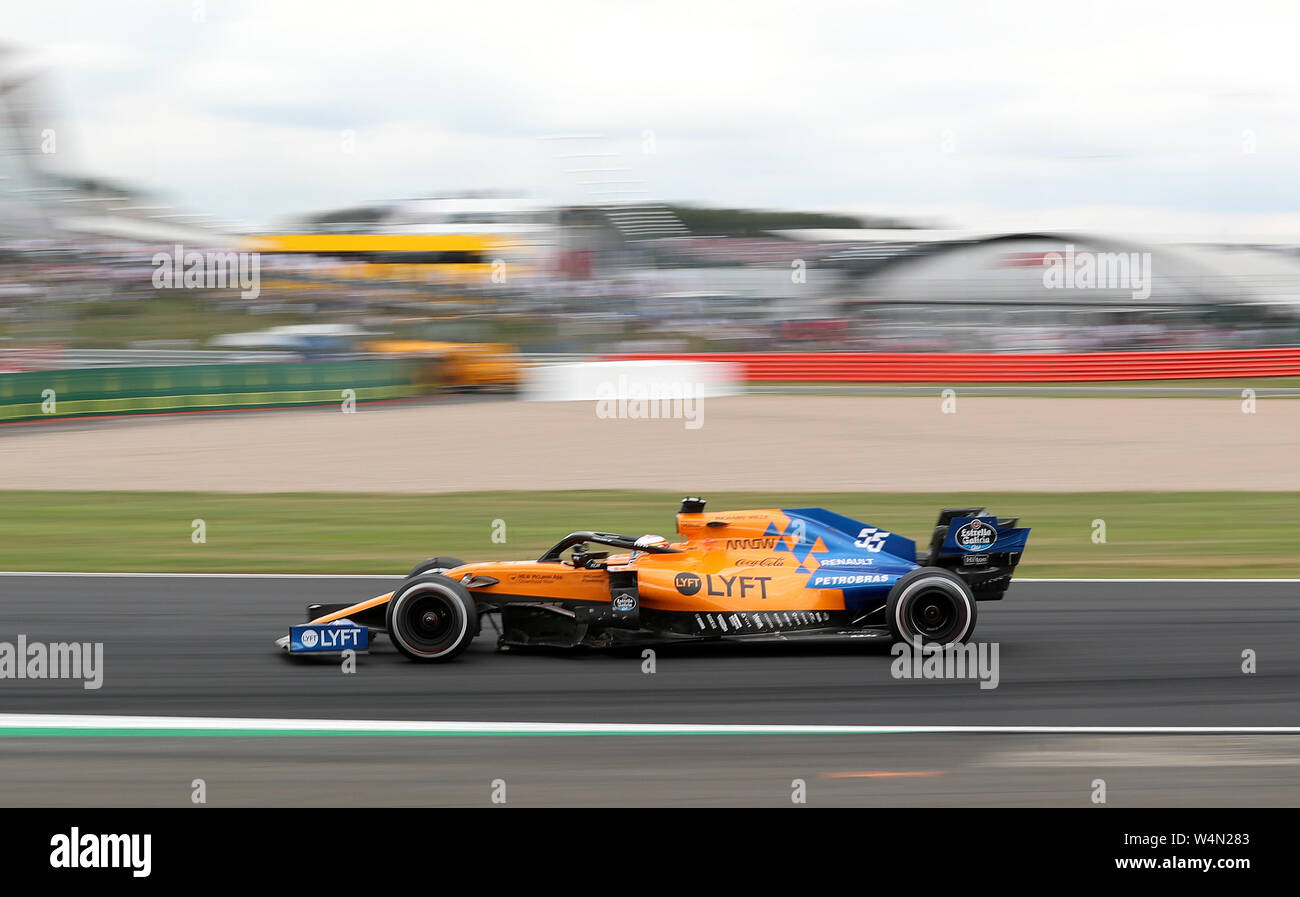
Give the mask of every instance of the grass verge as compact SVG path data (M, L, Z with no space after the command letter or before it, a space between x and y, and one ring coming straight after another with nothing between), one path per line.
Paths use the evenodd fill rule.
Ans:
M534 558L569 531L585 529L673 535L678 493L615 491L565 492L486 492L420 496L372 494L271 494L0 491L0 570L74 571L402 573L424 557L447 554L468 560ZM1300 577L1296 535L1300 530L1300 494L1294 493L820 493L716 493L708 496L711 509L820 506L924 541L941 506L983 505L1003 516L1016 515L1034 529L1019 573L1027 577ZM1097 519L1105 522L1105 543L1093 542ZM194 542L195 520L203 520L206 542ZM504 533L504 543L493 542L493 533Z

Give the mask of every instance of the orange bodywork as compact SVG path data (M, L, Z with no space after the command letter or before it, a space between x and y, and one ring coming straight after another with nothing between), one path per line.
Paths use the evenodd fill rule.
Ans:
M635 570L641 608L645 610L675 612L716 612L813 610L832 611L845 609L844 591L832 588L807 589L807 575L817 569L816 552L826 550L820 539L815 539L802 563L790 552L796 537L763 535L773 529L786 533L791 520L779 509L764 509L734 512L677 514L678 531L685 539L670 544L675 553L610 556L602 568L575 567L571 562L503 561L464 564L449 574L454 578L489 577L498 581L490 585L470 587L470 592L487 604L521 601L611 603L610 572ZM387 593L311 621L325 624L386 603L393 593Z
M638 579L643 607L668 611L688 611L844 610L843 591L836 589L807 590L804 576L792 575L799 567L810 573L817 565L811 554L826 548L816 539L802 565L789 551L796 537L763 535L773 529L784 534L789 528L790 518L777 508L745 511L677 515L678 530L688 540L673 547L688 548L682 555L647 555L637 561ZM676 580L682 574L697 576L700 589L685 595ZM778 545L788 550L778 553Z
M345 608L334 605L311 606L312 624L350 625L353 629L316 631L300 624L278 643L291 651L334 650L344 634L364 644L364 630L385 632L400 652L417 661L450 659L480 633L485 616L497 633L498 647L607 647L691 639L871 638L923 633L942 643L968 640L976 619L975 601L1001 599L1023 552L1029 532L1016 518L998 518L982 508L942 508L923 555L912 538L818 507L705 512L702 498L686 497L676 518L679 540L587 530L568 533L534 561L505 561L462 564L454 558L435 557L420 565L391 592Z

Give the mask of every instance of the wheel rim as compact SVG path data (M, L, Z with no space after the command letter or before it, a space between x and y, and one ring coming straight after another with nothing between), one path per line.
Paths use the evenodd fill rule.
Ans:
M946 641L955 636L960 629L964 612L960 598L947 589L933 587L919 591L909 604L906 614L907 621L912 631L918 635L940 641Z
M455 598L439 590L426 589L404 597L397 620L402 641L414 651L423 654L437 654L453 643L463 629L462 610Z

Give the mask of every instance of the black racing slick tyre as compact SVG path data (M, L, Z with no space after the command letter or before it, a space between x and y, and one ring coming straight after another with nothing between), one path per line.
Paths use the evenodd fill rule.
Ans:
M942 568L924 567L902 576L890 591L886 606L890 630L895 640L912 643L919 639L921 643L946 645L967 642L974 631L977 615L975 598L970 589L958 575Z
M458 558L447 556L439 556L424 560L413 568L407 575L408 579L427 573L442 573L450 569L464 565L464 561Z
M437 574L427 574L406 580L395 589L386 609L386 630L392 643L409 659L420 662L445 662L453 659L466 649L478 631L478 616L475 599L462 584L453 579Z

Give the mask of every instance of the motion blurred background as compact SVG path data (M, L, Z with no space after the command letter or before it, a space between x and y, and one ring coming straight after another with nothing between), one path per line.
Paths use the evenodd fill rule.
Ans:
M527 361L613 353L763 352L1034 352L1291 347L1300 341L1300 194L1292 169L1300 139L1286 27L1248 12L1191 4L1174 17L1115 4L1080 12L1030 4L990 15L943 3L913 10L833 5L706 11L684 4L630 4L616 11L569 1L542 10L437 9L377 3L360 16L330 4L196 2L69 10L55 4L15 11L0 59L0 371L372 357L421 359L424 386L513 386ZM1044 283L1045 260L1067 250L1146 258L1147 288L1058 289ZM158 253L257 253L257 289L158 283Z
M1300 494L1300 79L1297 8L1273 4L810 3L553 0L535 4L221 0L46 1L5 9L0 81L0 563L0 581L0 633L105 642L110 672L102 691L71 683L6 683L3 712L626 722L1292 726L1300 713L1300 658L1293 649ZM628 658L493 657L490 637L438 675L378 651L356 677L284 664L270 641L310 603L381 593L393 580L284 579L281 573L400 575L423 557L534 558L566 531L667 532L683 494L705 494L715 508L823 506L926 541L940 507L987 507L1034 527L1011 600L980 608L980 631L1008 646L998 690L894 680L886 654L850 648L672 657L655 677ZM0 803L188 803L193 775L212 776L215 802L311 804L336 797L319 783L343 781L375 803L483 803L488 781L509 774L513 803L788 803L791 778L812 782L816 802L1092 805L1088 783L1104 775L1117 804L1296 804L1300 753L1281 738L909 737L834 741L629 739L615 762L606 742L369 744L323 742L312 758L276 739L0 741ZM550 375L599 364L718 364L732 379L688 420L603 414L588 401L525 402ZM1102 260L1117 278L1051 277L1076 259ZM180 580L157 574L236 573L231 579ZM311 405L272 413L176 414Z

